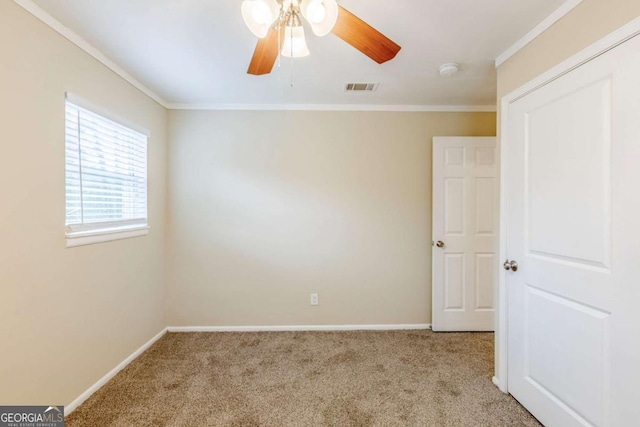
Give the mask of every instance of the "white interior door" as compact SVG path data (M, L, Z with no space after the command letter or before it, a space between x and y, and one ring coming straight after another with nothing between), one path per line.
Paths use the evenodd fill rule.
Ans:
M629 426L640 424L640 243L640 35L514 102L508 108L508 136L504 149L504 161L507 232L507 257L518 263L518 269L506 272L506 288L508 295L508 391L547 426Z
M494 284L499 261L497 257L499 217L498 177L498 166L495 137L436 137L433 141L433 265L433 313L432 326L434 331L494 331Z

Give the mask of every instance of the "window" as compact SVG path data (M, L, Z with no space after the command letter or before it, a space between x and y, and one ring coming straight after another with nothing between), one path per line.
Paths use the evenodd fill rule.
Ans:
M66 105L65 139L66 155L66 226L67 246L74 246L147 234L147 136L92 112L67 100Z

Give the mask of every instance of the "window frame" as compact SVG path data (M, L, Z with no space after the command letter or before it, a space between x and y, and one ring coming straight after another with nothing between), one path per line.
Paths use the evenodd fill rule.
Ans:
M82 98L67 92L63 103L64 118L65 176L65 239L67 248L98 243L143 236L148 234L150 229L149 222L149 151L150 135L149 131L129 122ZM126 128L146 136L145 164L146 168L146 219L106 221L95 224L88 223L82 224L66 224L66 215L67 197L66 186L67 166L66 143L66 123L67 102Z

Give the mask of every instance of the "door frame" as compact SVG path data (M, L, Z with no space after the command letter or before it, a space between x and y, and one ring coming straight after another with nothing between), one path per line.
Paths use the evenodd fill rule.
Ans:
M501 120L499 130L500 134L497 140L499 157L500 193L500 220L499 257L500 261L507 259L507 216L506 208L509 202L505 191L506 185L505 166L501 159L506 158L509 144L508 132L509 126L509 111L510 105L519 99L555 80L634 37L640 35L640 17L633 20L576 54L506 95L500 101L500 110ZM508 394L508 290L506 284L506 271L501 268L498 276L496 318L495 347L495 375L492 382L503 392Z

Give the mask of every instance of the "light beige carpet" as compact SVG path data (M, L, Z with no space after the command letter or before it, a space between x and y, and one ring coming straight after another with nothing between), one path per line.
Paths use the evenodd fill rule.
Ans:
M65 419L67 427L92 426L303 426L539 426L538 422L510 396L501 393L491 382L493 371L493 333L434 333L430 331L364 331L356 332L176 333L168 333Z

